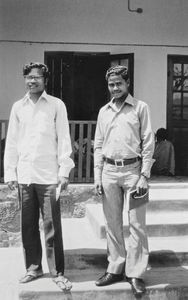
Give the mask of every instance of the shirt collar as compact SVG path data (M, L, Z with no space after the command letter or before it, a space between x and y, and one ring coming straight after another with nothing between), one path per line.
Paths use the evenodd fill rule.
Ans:
M122 107L123 107L125 103L130 104L128 105L134 106L135 102L134 103L134 98L129 94L128 94L124 102L123 103ZM114 99L113 97L109 103L108 102L108 107L111 106L109 107L113 107L113 103Z
M48 103L49 99L48 94L47 94L45 90L44 90L42 94L39 99L39 100L42 99L46 100ZM29 96L29 92L27 92L23 99L23 103L25 104L30 98Z
M125 103L127 103L131 105L132 106L136 105L135 104L134 99L129 93L126 99L125 98Z

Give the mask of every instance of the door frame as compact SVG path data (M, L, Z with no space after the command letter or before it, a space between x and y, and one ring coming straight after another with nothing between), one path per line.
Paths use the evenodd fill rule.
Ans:
M188 79L188 75L185 74L184 65L188 65L188 55L168 55L167 58L167 123L167 128L169 135L169 139L173 142L175 150L176 170L176 175L188 175L188 154L187 156L188 143L186 143L187 139L186 137L188 129L188 120L185 114L188 105L184 103L184 95L187 94L188 96L188 91L184 86L185 79ZM174 69L174 64L180 64L181 66L180 72L177 74L175 74ZM173 95L175 93L180 93L180 101L181 102L177 103L173 100L176 100ZM179 115L176 115L176 107L179 111ZM176 82L178 84L176 87Z

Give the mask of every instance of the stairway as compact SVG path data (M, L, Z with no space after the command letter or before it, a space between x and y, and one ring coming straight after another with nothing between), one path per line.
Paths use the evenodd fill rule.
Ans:
M169 183L161 184L150 183L150 201L147 208L146 220L150 253L150 262L151 266L168 266L180 264L184 264L188 265L188 184L180 183ZM106 235L102 208L102 204L88 204L86 208L86 215L96 235L100 239L105 239ZM128 233L127 213L124 209L123 217L124 221L124 228L125 244Z

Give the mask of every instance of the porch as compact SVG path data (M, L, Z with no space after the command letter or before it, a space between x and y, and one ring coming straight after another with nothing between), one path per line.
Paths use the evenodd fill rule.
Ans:
M73 152L72 153L72 158L75 163L75 168L71 171L70 176L70 183L92 183L94 179L93 168L93 145L95 129L96 125L96 121L78 121L72 120L69 121L71 140ZM3 182L4 171L3 170L3 162L5 143L8 126L8 120L0 120L0 137L1 141L0 146L0 172L1 182Z

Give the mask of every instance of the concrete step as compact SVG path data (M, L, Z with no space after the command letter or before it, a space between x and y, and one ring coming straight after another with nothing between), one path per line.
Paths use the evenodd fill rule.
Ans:
M188 217L187 219L188 212L184 210L185 211L167 211L147 211L146 220L148 236L173 236L188 235ZM99 238L105 238L106 236L105 226L102 205L103 204L86 204L86 216L90 222L94 231ZM125 236L128 236L128 227L127 212L125 211L123 212L124 232Z
M187 200L188 198L188 187L182 186L178 186L178 187L175 185L171 187L168 185L166 186L162 185L156 186L152 185L149 190L150 198L150 200Z
M63 219L62 221L65 252L66 253L65 258L67 268L70 269L78 268L81 270L87 269L91 270L106 269L107 263L106 243L106 239L99 239L92 229L90 223L87 218L83 218L79 219ZM151 267L173 266L188 265L188 235L186 236L160 237L149 237L149 248L150 254L149 263ZM129 239L125 238L125 245L128 246L128 240Z
M81 270L86 269L105 269L107 265L106 244L106 239L102 239L97 236L90 224L89 220L86 217L78 219L72 218L68 218L62 219L63 239L64 243L66 268L71 269L76 269L76 268ZM151 267L162 266L169 266L188 265L188 235L186 236L180 236L158 237L149 237L150 263ZM41 234L42 238L43 247L44 249L44 236L42 230ZM125 245L128 246L128 240L129 239L125 238ZM17 245L21 247L21 242ZM6 248L8 252L9 248Z
M154 187L156 186L151 186L149 192L149 196L150 202L148 203L147 210L150 211L179 211L188 211L188 188L184 186L181 186L177 187L176 185L171 187L168 185L169 186L164 186L160 184L159 186L160 188Z
M73 283L73 287L70 292L62 293L47 276L36 281L23 286L19 286L19 299L31 299L50 300L57 299L92 300L112 300L116 299L123 300L125 299L130 300L136 299L132 294L130 285L125 281L120 282L107 287L95 287L94 281L102 274L80 273L73 273L67 274ZM168 300L166 299L175 300L179 299L183 300L188 299L188 283L187 279L188 275L188 269L184 267L179 268L168 268L155 269L148 271L146 278L147 294L141 298L144 300Z
M148 182L150 187L150 188L155 189L170 188L168 189L184 188L188 188L188 177L187 177L181 181L178 181L177 177L170 179L168 178L170 177L163 177L164 179L163 181L161 178L160 176L158 180L153 180L153 178L150 178Z
M168 199L170 200L165 199L157 200L150 200L147 206L147 211L150 212L160 213L163 212L178 212L176 211L186 212L184 211L188 212L188 198L184 200L176 200Z
M1 260L0 261L0 299L7 300L16 300L20 299L25 300L59 300L107 300L124 299L131 300L135 299L132 294L130 286L125 280L107 287L95 287L95 280L99 278L104 271L104 268L92 269L65 269L65 275L73 282L73 289L69 292L61 292L58 288L52 281L48 274L48 270L45 258L43 258L43 267L45 275L37 280L27 284L18 284L18 280L24 273L23 253L21 248L13 248L3 249L0 249ZM142 300L188 300L188 266L183 266L174 267L150 268L146 273L145 282L146 280L147 291L146 295L142 297Z

